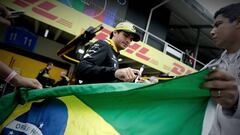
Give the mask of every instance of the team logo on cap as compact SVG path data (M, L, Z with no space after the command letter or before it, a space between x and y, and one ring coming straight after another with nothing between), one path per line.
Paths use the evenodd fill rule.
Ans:
M135 26L132 26L132 30L135 31L136 31L136 30Z

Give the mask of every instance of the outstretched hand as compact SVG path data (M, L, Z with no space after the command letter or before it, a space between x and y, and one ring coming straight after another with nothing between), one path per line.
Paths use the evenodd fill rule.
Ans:
M141 74L140 73L139 70L130 68L129 67L127 68L117 69L115 72L115 77L122 81L127 82L132 82L136 79L137 75Z
M239 94L238 85L236 79L231 75L227 72L218 69L213 71L205 78L206 82L205 81L202 85L203 88L207 88L210 89L210 92L213 99L215 101L219 104L224 108L231 108L235 106L238 102Z
M14 78L12 82L13 85L19 87L17 86L21 86L31 88L42 89L42 87L41 83L37 80L32 78L28 78L18 75L15 77Z

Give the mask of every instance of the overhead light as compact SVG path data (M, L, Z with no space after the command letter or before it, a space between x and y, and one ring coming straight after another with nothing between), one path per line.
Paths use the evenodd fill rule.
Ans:
M49 29L46 29L44 35L44 37L47 37L49 32Z

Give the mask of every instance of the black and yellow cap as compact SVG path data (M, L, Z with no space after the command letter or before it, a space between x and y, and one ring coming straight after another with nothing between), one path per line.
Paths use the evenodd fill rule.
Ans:
M133 41L137 42L138 41L140 40L140 36L136 31L136 30L133 24L129 22L119 22L121 23L117 24L114 30L117 30L115 31L120 30L130 33L132 33L134 36Z

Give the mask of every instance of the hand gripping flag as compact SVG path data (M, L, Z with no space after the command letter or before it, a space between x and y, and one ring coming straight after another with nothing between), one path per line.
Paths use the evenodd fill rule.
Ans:
M201 135L203 121L206 108L210 95L208 90L200 89L199 86L203 81L205 76L209 71L205 70L200 72L166 81L163 81L156 84L117 83L110 83L64 86L39 90L19 90L18 92L3 96L0 100L0 128L1 134L20 134L43 135L116 135L120 134L125 135Z

